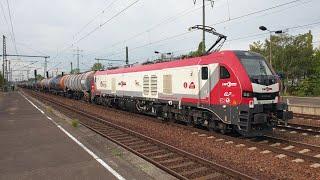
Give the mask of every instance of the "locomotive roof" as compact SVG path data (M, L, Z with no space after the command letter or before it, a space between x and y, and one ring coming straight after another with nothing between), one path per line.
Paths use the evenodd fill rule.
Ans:
M218 63L222 60L220 59L211 59L214 57L218 57L224 55L235 55L235 52L248 52L246 51L233 51L227 50L225 51L221 51L198 57L182 59L180 59L172 61L163 62L154 64L140 65L135 66L131 67L126 67L115 69L110 70L98 71L97 70L96 75L112 74L125 73L133 72L148 71L157 70L171 68L187 66L197 65L213 63L213 61Z
M238 57L257 58L262 58L264 57L260 54L255 52L250 51L236 50L237 51L233 51Z

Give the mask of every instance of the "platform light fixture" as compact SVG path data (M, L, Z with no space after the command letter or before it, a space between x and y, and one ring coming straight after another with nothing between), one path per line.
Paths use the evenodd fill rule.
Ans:
M282 30L278 30L274 31L270 30L266 27L265 26L261 26L258 28L262 31L268 31L270 35L269 36L270 46L269 50L270 48L269 54L270 58L269 56L269 62L272 67L272 33L279 34L281 34L285 32Z

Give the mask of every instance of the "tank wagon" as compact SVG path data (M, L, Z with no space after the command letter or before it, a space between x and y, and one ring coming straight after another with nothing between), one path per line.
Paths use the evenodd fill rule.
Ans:
M52 78L51 79L49 82L49 86L50 90L51 90L56 93L59 93L57 92L61 91L60 84L59 84L62 77L63 76L60 75L56 76Z
M261 55L246 51L221 51L208 54L200 57L190 58L144 65L139 65L117 69L68 75L62 77L40 81L41 89L52 91L46 84L54 84L53 87L59 87L61 93L65 96L77 99L84 99L93 103L119 108L129 111L156 116L166 120L182 121L190 125L199 125L204 126L211 130L216 130L224 133L233 131L247 137L258 136L270 131L277 123L284 123L293 118L293 113L289 111L287 105L280 100L280 80L271 67Z
M78 74L76 74L66 75L62 82L60 82L60 86L62 87L63 85L63 90L65 91L67 95L75 98L78 99L84 98L85 100L89 101L91 97L90 90L91 92L91 83L93 83L94 70L89 72L86 72Z

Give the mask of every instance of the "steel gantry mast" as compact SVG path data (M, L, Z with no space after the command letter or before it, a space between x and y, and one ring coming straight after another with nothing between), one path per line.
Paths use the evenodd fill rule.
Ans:
M78 46L77 49L73 50L77 53L73 54L77 56L77 69L80 73L80 69L79 65L80 57L81 54L80 53L84 51L82 50L80 50Z
M3 68L2 70L3 76L3 87L5 84L5 80L6 72L5 74L6 66L6 38L3 34L3 56L2 54L3 60L3 66L2 64Z
M44 66L44 78L47 70L47 63L48 63L47 59L51 57L49 56L45 56L29 55L24 55L18 54L14 55L10 54L2 54L4 55L0 55L0 57L3 56L4 58L9 57L20 57L35 58L43 58L45 59Z
M213 7L214 3L214 0L202 0L202 24L204 28L206 25L206 20L205 15L206 17L205 6L205 2L208 1L210 2L212 7ZM202 53L205 53L206 52L205 37L206 37L205 35L206 31L204 30L203 29L202 36ZM196 4L197 0L193 0L194 4Z

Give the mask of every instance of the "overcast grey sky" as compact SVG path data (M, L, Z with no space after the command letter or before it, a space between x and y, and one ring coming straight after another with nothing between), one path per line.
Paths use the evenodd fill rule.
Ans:
M162 52L173 52L176 56L196 49L201 39L201 31L188 32L188 28L202 22L201 0L194 5L192 0L65 0L0 0L0 32L8 37L7 46L7 54L15 54L7 1L9 3L17 50L19 54L40 55L51 55L48 66L50 70L69 71L71 61L76 64L75 50L78 46L83 51L80 62L81 71L87 70L93 65L95 57L117 59L125 59L125 45L129 46L129 58L131 63L140 62L158 57L154 54L155 50ZM213 8L207 1L206 12L206 23L215 27L217 31L228 36L229 41L225 43L223 49L248 49L248 44L258 40L262 41L269 36L258 29L259 25L264 25L271 30L278 30L313 23L319 23L314 25L302 28L290 29L287 33L295 35L300 33L304 33L311 29L314 35L314 45L319 47L320 33L320 14L319 10L320 0L274 0L215 0ZM24 58L25 62L34 60L39 61L30 67L43 67L43 59ZM215 41L208 33L207 38L207 47ZM14 68L18 69L29 63L14 63ZM38 73L42 74L44 70L40 69ZM280 6L286 3L290 4ZM266 10L259 13L260 10Z

